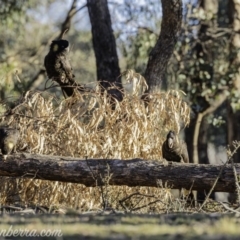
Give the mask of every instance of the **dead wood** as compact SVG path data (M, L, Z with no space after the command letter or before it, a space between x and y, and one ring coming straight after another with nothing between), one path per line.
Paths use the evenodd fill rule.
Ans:
M140 186L163 187L169 187L179 189L183 187L189 189L192 185L192 190L201 190L209 191L212 187L221 170L222 165L204 164L187 164L171 162L164 162L157 160L149 160L135 159L129 160L109 159L90 159L86 160L68 157L44 155L39 155L20 153L9 155L5 162L0 155L0 176L32 178L45 180L78 183L88 186L98 186L106 184L115 185ZM231 164L227 164L224 168L215 186L214 191L231 192L235 192L235 180ZM235 164L236 173L240 175L240 164Z

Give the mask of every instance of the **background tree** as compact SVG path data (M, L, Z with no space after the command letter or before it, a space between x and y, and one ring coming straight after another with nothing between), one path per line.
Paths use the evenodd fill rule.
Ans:
M178 33L180 29L182 20L182 0L162 0L162 18L161 31L158 39L155 46L152 49L150 53L148 62L146 70L144 75L148 85L148 92L152 92L160 89L167 66L173 52L175 45L177 41Z
M240 44L240 36L239 32L240 28L240 7L238 2L234 0L228 0L226 5L226 9L227 9L226 13L228 17L228 27L233 30L229 37L230 41L230 45L229 50L231 54L231 58L229 59L230 65L235 66L235 71L233 77L229 83L231 90L231 98L226 101L227 113L227 141L230 146L234 141L240 141L240 111L239 107L240 87L240 56L239 52ZM235 202L237 199L237 194L229 194L229 202ZM240 152L238 151L233 157L234 162L240 162ZM222 4L224 7L224 2ZM233 148L231 145L231 150Z
M111 23L111 19L108 7L108 3L107 0L101 0L97 1L93 0L87 0L87 4L91 23L92 35L94 52L95 52L97 71L97 78L101 83L104 89L108 89L108 92L112 95L118 100L122 100L123 96L122 97L123 92L118 90L118 88L122 89L119 64L118 61L117 50L114 36ZM115 85L117 88L111 88Z
M229 28L233 30L232 34L230 36L231 43L230 44L230 49L231 53L230 64L236 67L234 75L231 82L230 81L232 92L231 90L232 101L228 100L227 104L228 110L228 144L231 144L235 140L240 140L240 131L236 131L240 126L240 114L238 102L240 89L240 54L237 52L240 47L240 36L239 32L240 28L240 8L238 3L234 0L229 0L227 6ZM239 162L240 158L240 152L234 156L235 162Z

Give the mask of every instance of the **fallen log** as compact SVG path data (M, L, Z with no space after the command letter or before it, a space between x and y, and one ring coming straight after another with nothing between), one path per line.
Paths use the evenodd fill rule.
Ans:
M44 155L39 155L20 153L7 156L7 160L3 161L3 157L0 155L0 176L17 177L32 178L45 180L78 183L88 186L98 186L106 184L113 185L141 186L160 187L166 187L178 189L183 187L189 189L192 187L193 190L210 190L224 165L200 164L188 164L162 161L158 160L150 160L134 159L130 160L106 159L80 159L68 157ZM235 192L235 183L234 176L231 164L225 165L221 175L213 191L230 192ZM240 164L235 164L237 174L240 174Z

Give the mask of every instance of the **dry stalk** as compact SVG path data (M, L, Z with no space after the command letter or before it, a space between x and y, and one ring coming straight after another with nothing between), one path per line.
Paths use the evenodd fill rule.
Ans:
M231 161L231 162L233 169L235 180L236 188L238 199L238 203L240 203L240 188L238 183L238 179L236 169L234 165L232 157L237 151L240 146L240 143L233 142L234 150L234 151L230 152L232 151L228 150L228 159L223 165L221 168L219 173L212 187L206 197L203 203L198 210L199 211L201 211L204 205L205 205L214 189L226 165Z
M97 85L95 91L84 93L78 93L73 97L65 99L61 101L54 96L44 92L27 92L19 105L9 114L0 116L0 123L19 128L21 139L16 150L24 149L24 151L38 154L70 156L81 158L102 158L125 159L139 158L148 159L162 159L161 146L169 129L179 132L180 122L184 122L184 126L188 124L190 119L190 108L182 99L182 94L177 91L159 92L151 95L147 109L138 94L126 95L122 102L116 102L114 111L111 102L106 93L102 94L102 90ZM109 186L110 176L110 169L106 176L101 176L96 173L91 173L96 182L96 186L100 187L99 181L105 184L98 194L94 188L88 188L82 185L76 184L61 183L55 184L49 181L21 179L18 188L23 203L30 203L43 206L53 206L68 205L69 207L78 205L80 209L100 209L99 199L102 199L103 207L107 207L111 199L118 206L118 200L140 189L147 195L161 194L165 189L132 188L116 186ZM135 90L137 91L144 86L144 79L139 74L126 72L129 82L131 77L135 78ZM5 204L6 196L5 188L8 184L7 178L2 178L0 204ZM145 199L143 205L147 206L149 201ZM81 196L77 197L80 192Z
M124 199L119 200L119 203L123 209L127 212L130 212L139 210L150 206L159 202L162 202L160 203L164 204L162 200L158 199L154 201L150 202L148 202L148 203L138 207L134 207L137 206L139 204L142 199L143 198L156 198L156 196L155 195L151 195L143 194L138 192L134 192L136 193L133 193L128 196L123 198ZM124 204L128 199L129 201L132 197L136 197L134 196L140 196L142 197L136 204L135 202L135 206L130 209L127 208Z
M222 202L217 202L220 204L228 211L239 214L240 213L237 209L233 209L227 206L227 205Z
M224 163L220 170L218 175L214 182L212 187L208 193L203 203L199 208L198 211L201 211L204 206L207 202L216 185L225 167L228 162L227 160L226 163Z
M230 159L233 170L235 181L236 188L237 200L238 205L240 206L240 191L239 180L237 174L237 173L233 160L233 155L236 153L240 146L240 142L235 141L233 142L234 150L232 155L231 153Z

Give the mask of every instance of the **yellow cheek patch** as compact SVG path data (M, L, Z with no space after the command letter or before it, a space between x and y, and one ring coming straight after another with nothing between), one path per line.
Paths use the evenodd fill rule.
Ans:
M168 139L168 144L169 148L172 148L173 146L173 139L171 138Z
M8 146L11 150L14 146L14 144L12 143L8 143Z
M55 52L58 51L59 48L57 44L56 43L53 47L53 51Z

